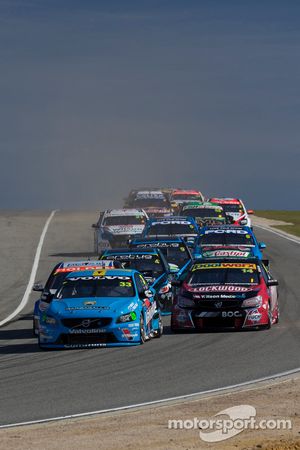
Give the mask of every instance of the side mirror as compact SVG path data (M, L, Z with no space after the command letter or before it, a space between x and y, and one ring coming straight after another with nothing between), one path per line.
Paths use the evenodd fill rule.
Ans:
M277 286L279 285L278 280L274 279L273 280L269 280L267 283L268 288L269 287L273 286Z
M258 246L259 244L259 249L265 249L266 248L266 244L263 242L259 242Z
M246 211L248 212L246 213L250 214L254 214L254 210L250 209Z
M269 267L269 260L267 259L263 259L262 261L264 265L264 266Z
M169 269L169 273L174 274L175 274L179 272L179 266L177 264L169 263L168 265Z
M35 283L32 288L33 291L38 292L42 292L44 289L44 285L40 283Z
M50 303L52 300L54 296L55 295L50 292L44 292L41 297L41 301L48 303Z
M92 224L92 228L99 228L98 225L99 224Z

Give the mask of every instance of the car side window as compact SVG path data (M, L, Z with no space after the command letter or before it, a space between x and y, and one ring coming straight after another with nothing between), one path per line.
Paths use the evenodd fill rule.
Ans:
M135 274L135 280L137 288L138 293L139 295L143 293L144 291L148 289L148 285L146 281L141 274Z

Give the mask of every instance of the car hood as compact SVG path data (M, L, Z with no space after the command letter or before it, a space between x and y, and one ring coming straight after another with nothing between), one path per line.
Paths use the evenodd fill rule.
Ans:
M87 316L105 316L117 313L121 314L129 311L133 311L138 308L138 300L134 297L114 298L110 297L94 297L90 298L82 298L57 300L53 300L46 314L62 317Z

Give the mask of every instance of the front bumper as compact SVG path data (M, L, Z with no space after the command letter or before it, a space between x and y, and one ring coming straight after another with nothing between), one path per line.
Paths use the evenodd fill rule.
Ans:
M140 345L140 331L139 320L126 323L116 323L111 320L111 323L99 328L92 324L90 328L83 328L83 326L66 327L61 323L57 326L40 324L39 343L40 347L45 348L82 348L105 347L112 347L136 345ZM79 319L84 322L84 317Z
M219 310L207 309L192 309L182 308L177 305L173 307L171 320L172 324L172 329L185 330L195 330L225 328L239 330L246 329L254 329L268 325L268 315L264 306L257 308L236 308Z

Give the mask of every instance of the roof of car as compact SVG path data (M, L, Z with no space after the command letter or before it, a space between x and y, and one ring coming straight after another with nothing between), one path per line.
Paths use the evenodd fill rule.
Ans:
M76 273L76 277L80 277L107 276L129 276L133 276L133 274L138 271L131 269L102 269L98 270L95 270L78 272ZM71 273L67 275L66 279L68 279L74 277L74 273Z
M215 203L215 204L212 202L190 202L192 203L185 204L182 209L182 211L186 210L190 208L191 209L195 208L196 209L205 209L203 208L212 209L219 209L223 210L223 208L219 205Z
M124 248L121 248L117 249L109 249L104 251L102 255L103 256L107 255L130 254L158 254L158 249L145 249L147 250L141 249L135 249L129 248L131 249Z
M213 202L223 204L221 203L228 204L239 204L242 202L237 198L232 198L218 197L214 197L209 199L210 202Z
M80 261L69 261L61 262L59 266L59 268L72 268L88 266L92 266L99 265L99 260L84 260Z
M187 216L169 216L171 217L151 218L148 221L148 225L155 223L163 224L167 224L170 222L177 222L182 221L195 222L195 220L193 217Z
M104 214L105 217L116 216L146 216L146 214L144 210L142 209L126 208L122 208L124 209L116 209L106 210Z
M133 243L143 243L162 242L168 242L172 243L176 242L181 243L185 243L184 239L182 237L176 236L164 237L159 236L155 237L149 237L133 239L132 242Z
M196 190L182 190L178 189L180 190L176 190L172 192L172 195L182 194L183 195L198 195L202 196L201 192Z

